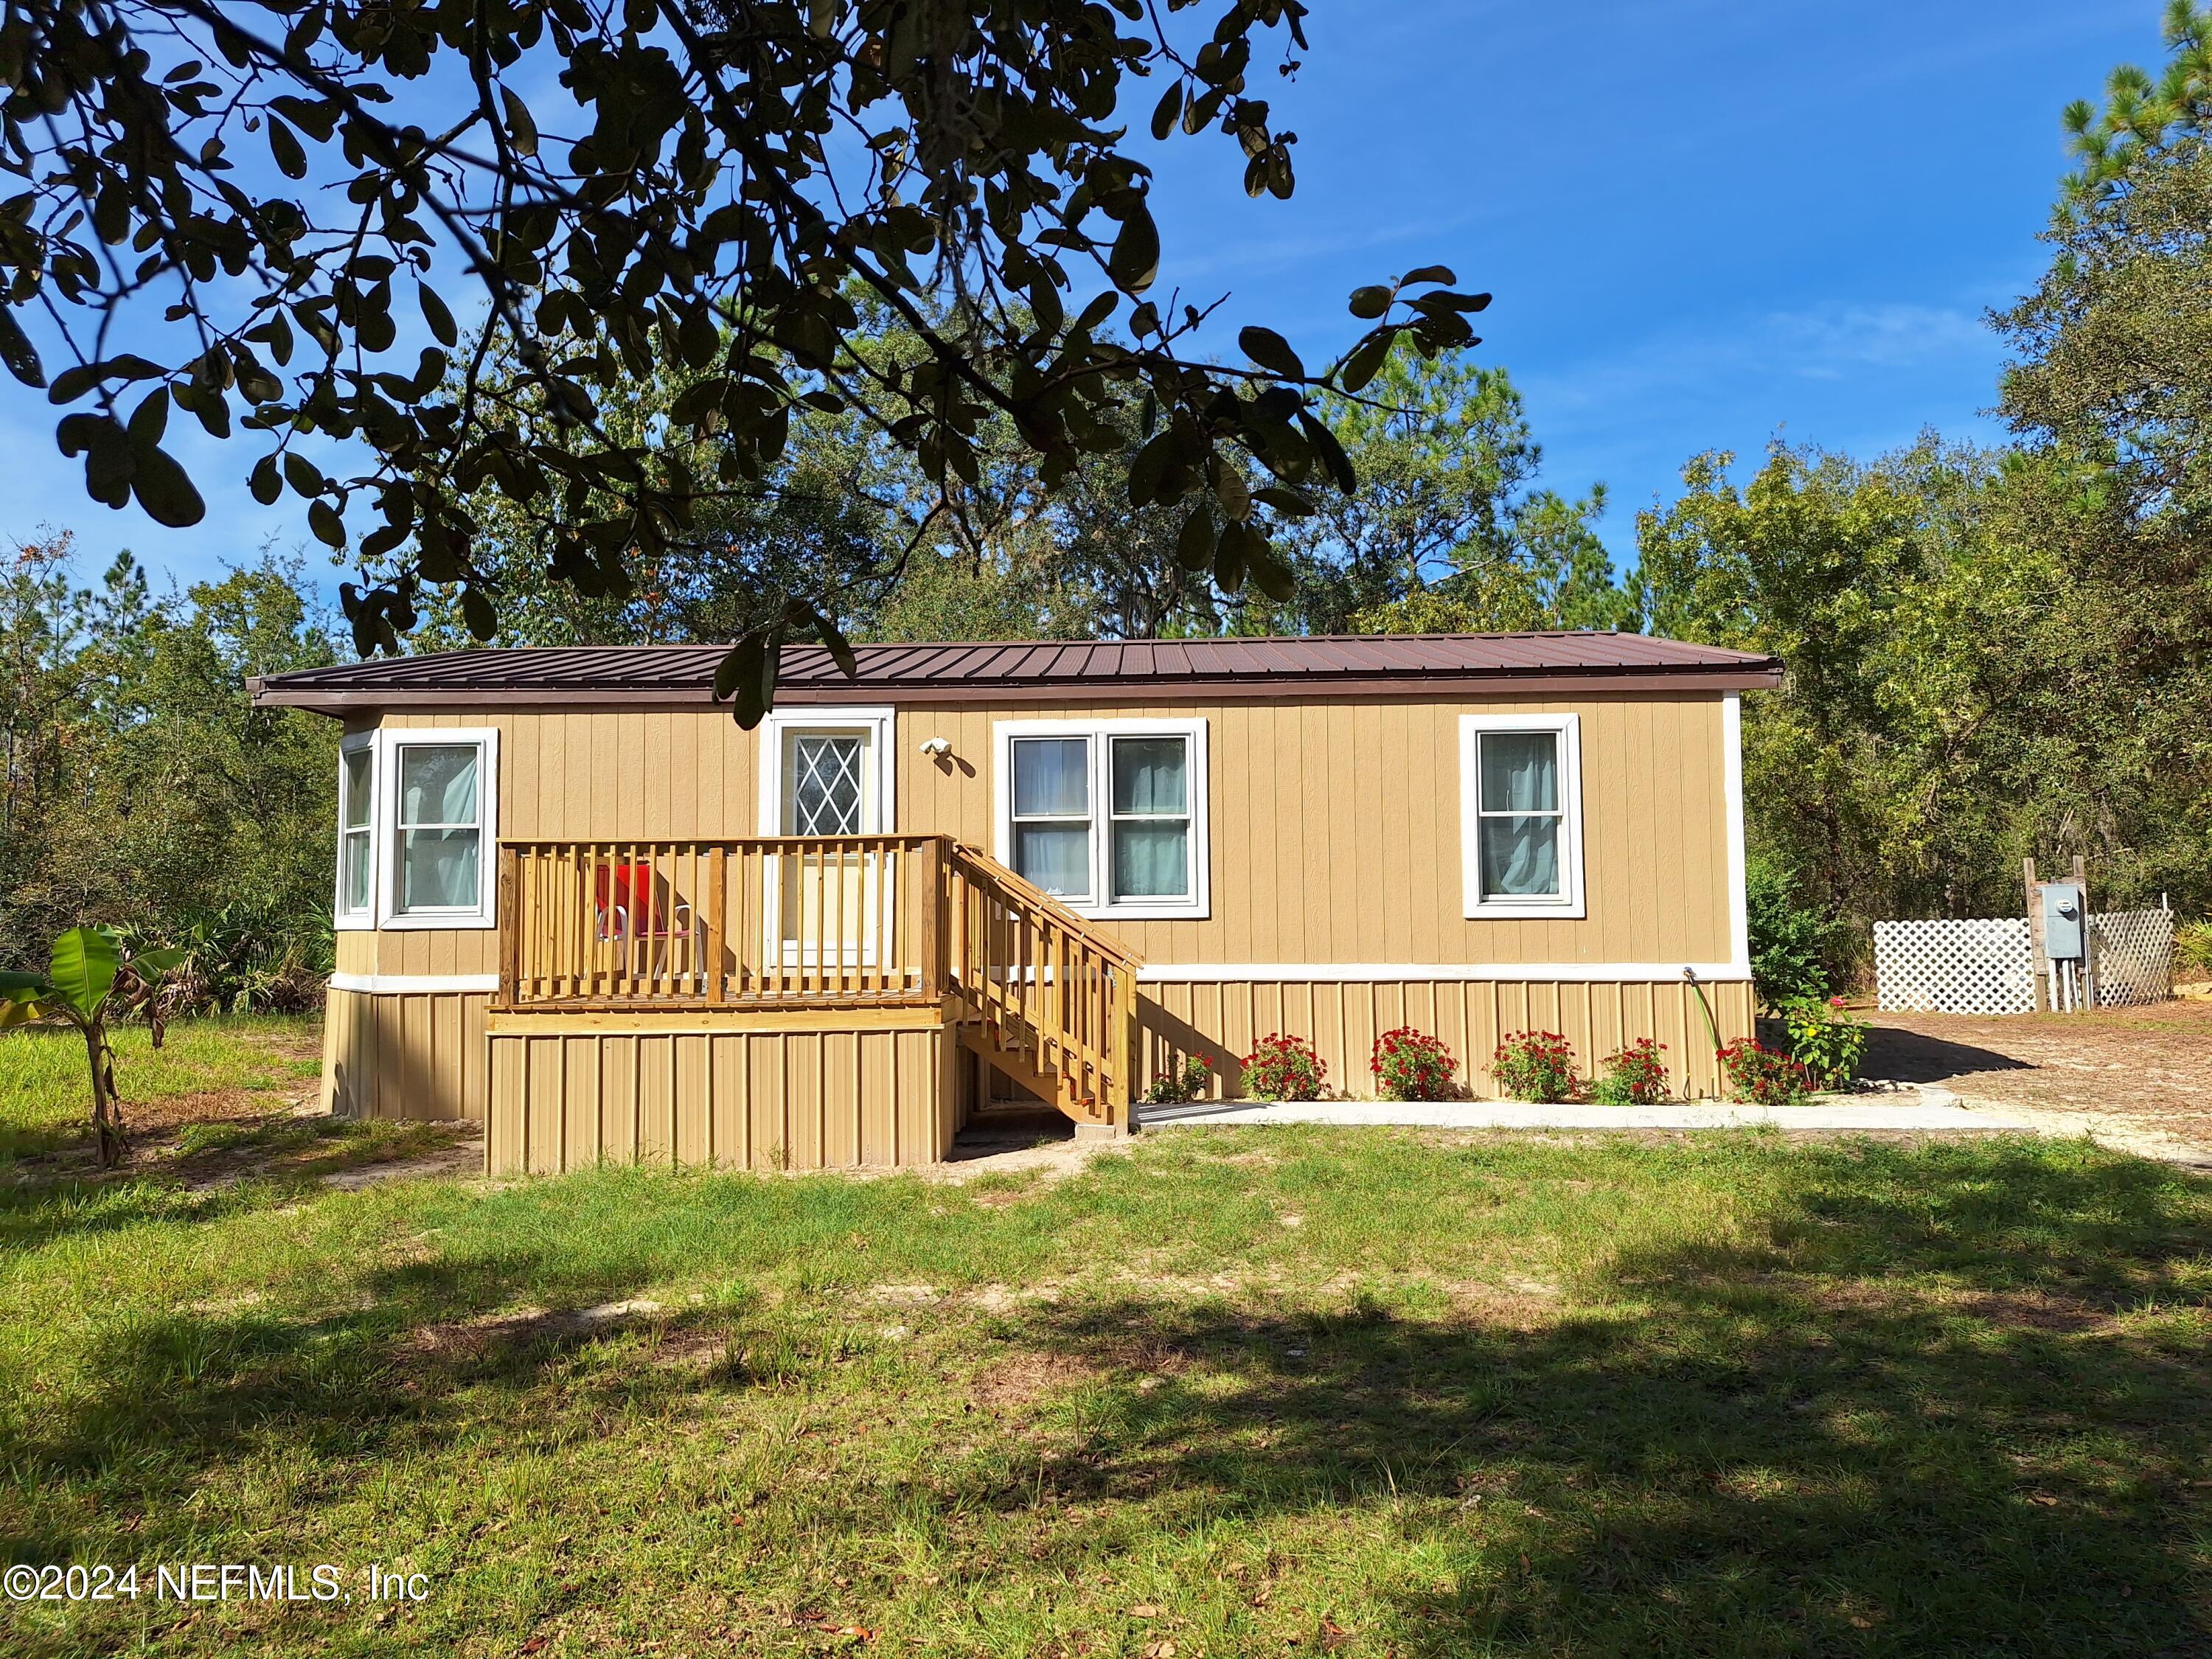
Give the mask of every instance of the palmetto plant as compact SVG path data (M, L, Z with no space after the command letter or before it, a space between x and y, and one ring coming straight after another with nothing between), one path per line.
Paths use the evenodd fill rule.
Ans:
M108 927L78 927L55 939L47 973L0 972L0 1029L40 1022L73 1024L87 1045L100 1166L113 1167L124 1148L123 1127L114 1077L114 1057L106 1026L109 1015L142 1007L147 1010L156 1048L161 1044L161 1026L153 994L161 975L182 959L182 951L159 948L127 957L119 933Z

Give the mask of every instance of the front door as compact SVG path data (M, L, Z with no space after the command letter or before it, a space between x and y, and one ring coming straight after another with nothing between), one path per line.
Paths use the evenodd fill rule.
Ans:
M880 850L861 844L799 849L779 859L775 878L776 933L786 965L837 971L889 960L889 885ZM877 726L824 724L787 726L776 733L781 783L776 834L806 838L861 838L883 834L884 808L878 787Z

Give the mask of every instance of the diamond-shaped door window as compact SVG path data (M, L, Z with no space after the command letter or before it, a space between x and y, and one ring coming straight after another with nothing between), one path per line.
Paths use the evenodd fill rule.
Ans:
M790 833L805 836L850 836L860 833L863 739L857 736L793 733L788 739L787 773L792 781Z

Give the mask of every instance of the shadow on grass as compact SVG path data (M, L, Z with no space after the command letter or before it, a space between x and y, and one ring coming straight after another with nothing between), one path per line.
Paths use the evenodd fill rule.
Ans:
M1124 1501L1126 1527L1336 1513L1351 1527L1395 1528L1428 1583L1419 1594L1374 1590L1358 1617L1368 1649L1422 1659L1498 1651L1595 1654L2008 1653L2183 1656L2212 1652L2199 1586L2203 1475L2212 1461L2212 1375L2196 1327L2130 1319L2127 1310L2195 1297L2212 1238L2202 1189L2157 1165L2034 1149L1864 1146L1793 1155L1753 1243L1620 1253L1577 1286L1579 1310L1559 1315L1532 1296L1433 1308L1374 1298L1288 1311L1281 1302L1171 1301L1133 1292L1026 1310L1006 1340L1105 1379L1083 1409L1081 1449L1048 1476L975 1473L910 1495L956 1535L963 1515ZM464 1385L513 1392L514 1447L542 1431L524 1398L599 1331L512 1312L617 1300L648 1278L643 1267L563 1270L548 1243L460 1264L431 1260L362 1273L360 1308L307 1322L224 1310L118 1322L89 1360L99 1395L9 1455L20 1481L125 1469L149 1511L224 1456L276 1441L305 1459L370 1458L453 1432L448 1398ZM830 1358L763 1347L744 1364L601 1379L647 1407L799 1376ZM62 1559L70 1538L0 1538L17 1559ZM687 1328L708 1340L750 1316L724 1309ZM1073 1522L1065 1548L1093 1547Z
M1554 1318L1524 1306L1413 1318L1369 1300L1331 1314L1280 1316L1228 1304L1163 1304L1140 1298L1046 1310L1018 1340L1116 1376L1151 1368L1149 1390L1115 1389L1052 1496L1076 1505L1139 1495L1212 1517L1341 1507L1372 1528L1378 1504L1442 1582L1390 1604L1365 1635L1402 1658L1477 1653L2028 1653L2185 1656L2212 1653L2201 1579L2212 1389L2201 1325L2152 1332L2123 1310L2173 1299L2212 1244L2202 1211L2163 1170L2115 1161L2059 1168L2031 1153L1995 1159L1939 1148L1818 1160L1831 1170L1774 1212L1767 1243L1620 1255L1592 1291L1607 1310ZM1018 1506L1036 1495L1012 1487L969 1498Z

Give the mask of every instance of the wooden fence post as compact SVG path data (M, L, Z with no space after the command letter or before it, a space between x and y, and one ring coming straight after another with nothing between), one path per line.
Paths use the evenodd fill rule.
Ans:
M511 845L499 848L497 910L499 977L498 1004L504 1008L516 1005L521 919L518 911L519 850Z
M921 990L926 1002L940 1003L945 994L946 972L943 958L945 933L942 916L945 900L945 869L944 837L932 835L923 840L923 876L918 905L918 951L921 969Z
M701 948L707 975L705 990L709 1004L722 1004L726 999L726 981L722 966L722 954L726 927L727 849L719 843L710 849L705 895L706 906Z
M2051 969L2044 951L2044 933L2035 860L2031 856L2023 860L2024 887L2029 940L2031 978L2034 1012L2049 1012L2055 1000L2049 981Z

